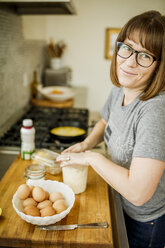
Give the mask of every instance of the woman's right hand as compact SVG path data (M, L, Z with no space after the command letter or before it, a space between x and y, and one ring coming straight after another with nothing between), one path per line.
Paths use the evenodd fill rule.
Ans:
M84 141L77 143L71 146L63 151L62 154L65 153L71 152L72 153L77 153L86 151L88 148L88 146L86 142Z

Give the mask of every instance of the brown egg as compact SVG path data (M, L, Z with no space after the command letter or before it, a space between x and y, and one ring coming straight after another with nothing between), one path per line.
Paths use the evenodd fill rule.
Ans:
M31 205L27 205L27 206L23 208L23 209L24 214L26 210L30 207L31 207Z
M17 190L17 195L19 199L24 200L27 198L28 198L28 197L30 194L31 190L28 185L24 184L23 184L19 186Z
M53 203L53 208L56 209L56 205L58 209L58 205L61 204L63 204L67 209L67 205L65 200L64 199L60 199L56 201Z
M45 192L41 187L37 186L35 187L34 188L32 192L32 195L35 201L40 202L44 201L45 199L46 193Z
M29 208L33 207L30 205L26 205L28 206L24 207L23 212L24 210L24 214Z
M28 206L24 209L24 213L28 215L35 216L40 216L40 212L38 208L34 206Z
M49 200L51 200L53 202L57 201L55 200L63 199L64 198L61 192L54 192L50 194Z
M58 202L57 200L56 204L54 203L53 205L53 207L58 215L60 213L67 209L66 203L65 205L63 202ZM54 207L54 204L56 205Z
M35 186L29 185L29 187L31 191L29 197L32 197L32 191L34 187Z
M41 216L42 217L51 216L55 214L56 214L55 210L52 206L48 206L40 210Z
M49 192L45 191L45 196L46 194L45 199L45 200L49 200Z
M37 206L37 202L32 198L28 198L24 200L23 203L23 207L25 207L29 205L32 206Z
M29 185L29 187L31 190L32 191L34 187L33 185Z
M42 209L48 206L52 206L52 202L50 200L47 200L43 201L39 203L38 202L37 208Z

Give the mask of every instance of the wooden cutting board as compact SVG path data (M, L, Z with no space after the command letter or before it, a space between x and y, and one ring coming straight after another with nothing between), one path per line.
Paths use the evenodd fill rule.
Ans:
M35 247L40 248L44 247L73 248L88 248L86 247L95 248L110 248L114 247L112 237L112 228L110 218L111 212L108 197L108 189L107 185L100 176L98 176L92 168L89 168L88 181L86 192L74 196L76 197L75 203L71 211L64 219L56 224L73 224L77 223L81 224L93 222L108 222L109 227L105 229L78 229L67 231L45 231L36 229L35 226L26 222L19 217L12 206L12 198L19 185L26 182L24 175L25 168L32 162L28 161L24 161L18 156L16 160L12 164L0 182L0 206L3 212L0 218L0 247L6 246L11 247ZM47 173L46 178L47 179L62 181L62 175L54 176Z
M42 98L43 99L34 99L33 97L32 101L32 105L33 104L37 106L53 107L62 108L73 107L74 101L74 99L70 99L66 101L60 102L53 102L53 101Z

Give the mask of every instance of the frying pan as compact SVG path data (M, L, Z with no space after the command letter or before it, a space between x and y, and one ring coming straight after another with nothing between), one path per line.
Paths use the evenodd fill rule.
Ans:
M60 140L60 141L69 143L75 141L80 141L84 140L87 135L88 129L89 128L84 126L84 125L77 121L69 122L71 121L65 121L67 122L63 122L50 129L50 133L52 137L54 137L56 139ZM66 126L73 127L77 127L82 129L86 132L84 134L73 136L65 136L61 135L53 134L51 131L53 128L61 127L65 127Z

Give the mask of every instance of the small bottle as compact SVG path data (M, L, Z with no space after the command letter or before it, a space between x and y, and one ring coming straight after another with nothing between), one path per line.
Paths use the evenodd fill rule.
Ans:
M22 159L27 160L31 160L31 157L34 152L35 152L35 128L33 126L33 121L30 119L24 119L23 122L23 126L22 126L20 131L21 135L21 155Z

